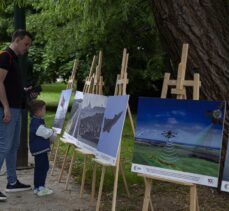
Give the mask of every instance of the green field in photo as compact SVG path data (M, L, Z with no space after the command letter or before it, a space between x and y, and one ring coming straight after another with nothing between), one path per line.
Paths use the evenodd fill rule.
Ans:
M135 142L133 161L133 163L138 164L152 166L161 168L174 170L192 173L210 176L214 177L218 177L219 165L218 163L209 160L196 157L192 157L187 153L186 152L185 146L174 145L175 150L177 159L176 162L164 162L160 158L162 157L163 151L163 147L161 146L153 145L147 145L136 143ZM214 150L210 153L217 153L214 151L218 151L219 150Z

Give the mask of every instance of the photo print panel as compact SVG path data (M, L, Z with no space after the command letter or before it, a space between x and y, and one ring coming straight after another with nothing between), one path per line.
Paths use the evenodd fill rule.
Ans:
M96 158L100 158L104 160L112 165L116 165L116 163L117 155L122 135L122 132L125 119L129 96L127 95L125 96L112 96L108 97L107 104L105 111L104 118L100 135L99 142L97 148Z
M227 148L226 157L224 165L223 178L222 176L221 190L227 192L229 192L229 145L228 143Z
M69 120L68 121L64 132L63 137L67 142L75 144L76 146L80 145L78 144L77 135L79 127L78 121L83 99L83 92L77 91L76 91L72 107Z
M62 90L58 105L54 120L54 121L52 128L58 133L56 134L60 134L63 127L64 122L70 100L72 91L72 89L65 89L67 90Z
M102 125L105 109L107 102L107 97L105 96L85 93L83 99L82 106L79 117L79 122L78 120L79 127L77 135L77 139L80 143L80 147L84 148L94 153L96 152L97 145L99 140L100 133Z
M225 102L220 101L192 100L161 99L157 98L145 98L141 97L139 100L137 118L137 125L135 137L134 154L132 164L132 171L171 179L178 181L190 182L192 183L214 187L217 187L220 163L220 158L222 143L223 128L225 109Z

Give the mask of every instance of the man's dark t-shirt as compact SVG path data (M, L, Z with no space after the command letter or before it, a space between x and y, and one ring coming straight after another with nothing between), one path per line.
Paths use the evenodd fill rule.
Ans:
M2 52L0 52L0 68L7 70L8 72L4 81L5 88L8 101L10 109L11 108L22 108L23 104L23 98L24 92L22 84L21 76L18 58L17 56L12 49L8 48L7 48ZM0 106L2 107L2 105L0 102Z

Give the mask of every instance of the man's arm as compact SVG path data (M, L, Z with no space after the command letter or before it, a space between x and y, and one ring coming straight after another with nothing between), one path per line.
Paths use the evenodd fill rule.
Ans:
M3 106L4 112L3 122L7 123L8 122L11 120L11 116L8 100L7 100L5 88L4 81L8 72L7 70L0 68L0 100Z

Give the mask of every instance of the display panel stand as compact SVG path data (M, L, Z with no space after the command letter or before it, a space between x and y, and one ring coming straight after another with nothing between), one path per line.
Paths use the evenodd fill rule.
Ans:
M98 211L100 206L101 199L104 180L106 168L109 167L115 167L115 171L114 186L113 190L112 207L112 211L114 211L116 207L116 205L117 191L118 185L119 167L123 178L125 190L129 198L130 196L130 192L129 192L127 183L124 171L120 162L121 142L118 150L118 154L115 166L113 166L109 163L108 163L104 160L96 158L92 160L94 160L93 179L92 184L91 199L90 204L93 201L95 192L96 171L96 165L101 165L102 167L102 173L101 173L99 189L96 207L96 211ZM126 89L128 82L127 73L127 69L129 54L127 53L127 49L124 49L123 52L122 63L121 68L121 72L117 77L115 91L114 95L126 95ZM134 126L132 116L128 105L128 113L130 120L133 133L134 135Z
M187 60L188 53L188 49L189 45L187 44L183 44L181 60L180 65L179 63L178 69L177 80L170 80L170 75L169 73L165 73L162 91L161 96L161 98L166 98L168 91L169 86L176 87L171 89L171 94L175 94L177 99L187 99L186 91L186 87L192 87L193 89L193 99L195 100L199 100L199 91L201 84L199 74L197 73L194 74L194 79L193 81L189 80L185 80L185 75ZM198 203L197 188L196 184L186 182L182 182L170 179L165 179L161 177L157 176L153 176L145 174L137 174L140 176L144 177L145 187L145 191L142 211L148 211L149 207L149 203L150 205L151 210L153 210L150 193L151 195L152 181L152 180L156 180L174 183L190 187L190 211L198 211L199 209Z
M66 89L74 88L73 87L75 78L79 64L79 60L75 59L74 62L72 72L70 77L69 78ZM60 144L60 140L58 138L56 149L54 155L53 165L51 171L51 175L53 175L54 169L56 164L59 148ZM54 145L54 143L51 151L50 156L50 158L53 152L54 146Z
M103 85L104 87L103 77L101 76L102 58L102 51L100 51L99 54L98 65L96 66L96 70L94 74L93 72L96 60L96 57L94 56L88 77L86 79L84 87L84 93L90 93L102 95L103 93ZM68 173L65 185L65 188L67 191L68 187L69 181L72 170L72 167L76 157L76 153L82 154L84 158L83 167L83 172L82 176L80 194L80 198L82 198L83 197L84 187L86 176L87 166L87 162L88 158L93 157L93 153L90 151L83 149L78 148L74 146L74 149L70 164L68 171ZM66 160L63 161L61 173L59 177L59 183L61 180ZM66 151L66 158L68 153L68 152L68 148ZM66 142L64 139L61 140ZM69 144L70 148L71 144Z

